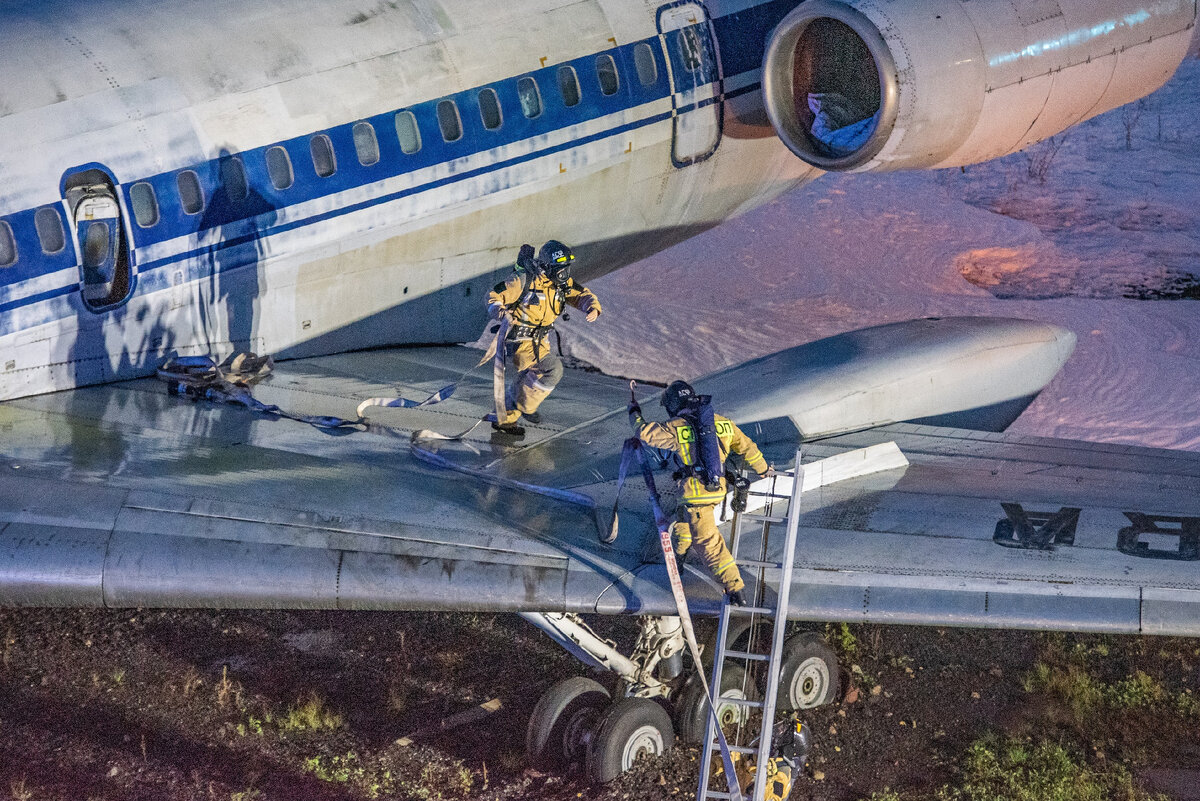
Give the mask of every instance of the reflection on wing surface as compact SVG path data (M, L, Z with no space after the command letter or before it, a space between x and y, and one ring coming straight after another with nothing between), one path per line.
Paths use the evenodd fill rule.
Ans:
M0 403L0 601L8 604L416 609L470 609L670 614L673 609L664 571L654 558L652 525L640 485L621 494L622 534L614 548L599 546L590 510L432 467L411 456L408 439L414 430L463 431L489 408L491 379L482 373L467 377L454 397L433 407L377 410L368 430L337 436L294 421L257 416L245 409L181 400L150 379ZM790 615L799 618L1199 634L1200 454L900 424L807 444L805 462L893 440L909 459L908 467L827 485L805 494ZM444 454L473 466L589 494L603 507L613 504L618 449L628 431L624 413L628 385L595 373L569 369L547 412L554 425L531 426L526 449L495 440L483 426ZM399 391L416 395L437 389L479 358L466 347L383 350L285 362L254 393L296 414L352 415L359 400ZM747 429L778 462L794 445L795 427L770 420ZM712 611L720 595L704 570L685 569L689 597L699 612Z

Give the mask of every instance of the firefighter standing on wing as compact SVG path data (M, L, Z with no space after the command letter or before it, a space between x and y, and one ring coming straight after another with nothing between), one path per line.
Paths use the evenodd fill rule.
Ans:
M636 402L629 405L630 422L639 439L653 448L673 452L681 469L675 474L680 482L680 503L677 510L678 520L672 526L676 553L682 558L694 542L700 547L706 564L725 588L730 604L746 605L742 592L744 584L734 559L716 525L713 509L724 500L727 491L725 478L720 476L719 487L707 486L694 475L700 452L695 426L680 413L702 399L685 381L675 381L665 389L661 402L672 419L665 423L646 423ZM741 456L748 466L762 477L776 475L768 465L756 444L729 419L719 415L713 415L722 461L732 452Z
M574 281L570 274L570 266L574 259L571 249L557 240L548 240L535 260L532 245L522 245L513 274L504 282L496 285L488 297L488 312L494 318L509 317L511 322L506 345L508 357L518 373L514 390L510 390L506 419L493 421L493 428L518 435L524 431L517 423L521 416L535 424L540 423L539 406L562 378L564 366L550 345L548 334L568 303L584 312L589 323L601 314L600 302L594 293Z

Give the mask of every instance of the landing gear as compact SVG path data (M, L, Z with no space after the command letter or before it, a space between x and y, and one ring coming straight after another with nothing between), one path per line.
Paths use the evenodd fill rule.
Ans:
M613 705L605 712L595 737L587 752L587 775L593 782L604 783L610 781L634 766L639 758L661 755L674 745L674 733L669 715L657 702L644 698L626 698Z
M526 748L531 764L539 770L561 769L583 761L589 743L610 700L609 692L594 680L578 676L565 679L551 686L536 704L530 719L526 736Z
M702 683L696 675L689 678L675 698L675 718L680 741L689 744L699 744L703 739L709 713ZM745 671L742 667L726 662L722 672L721 699L758 700L757 686L747 680ZM748 721L750 710L746 707L718 701L716 711L723 730Z
M777 703L777 710L785 712L822 706L836 700L840 684L839 669L836 654L819 636L811 632L801 632L790 637L785 641L783 658L781 664Z
M617 674L616 700L597 682L585 677L568 678L552 686L536 704L527 730L526 747L532 765L543 770L582 764L590 781L608 782L633 766L639 757L662 754L674 745L676 733L684 743L699 743L703 738L708 712L702 686L693 669L684 672L681 656L685 646L678 617L640 617L641 630L631 656L625 656L614 643L599 637L578 615L557 613L521 613L524 617L589 666ZM799 632L785 640L778 691L777 710L787 712L835 702L839 687L839 670L836 655L815 632ZM742 665L725 660L720 696L731 702L717 704L718 717L727 731L747 722L753 710L732 700L760 700L761 689L754 679L755 669L749 679ZM730 640L740 649L759 652L762 638L758 629L731 629ZM706 657L714 650L711 644L703 650Z

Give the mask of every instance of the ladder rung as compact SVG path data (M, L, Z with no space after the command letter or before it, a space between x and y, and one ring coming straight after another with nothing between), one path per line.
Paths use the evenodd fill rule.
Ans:
M753 661L770 661L769 655L737 651L726 651L723 657L728 658L743 659Z
M787 517L748 513L741 513L741 519L753 521L775 523L781 523L786 522Z
M760 701L728 697L722 697L718 699L718 705L728 704L734 706L757 709L763 708L764 704Z
M784 567L782 563L747 559L737 559L736 564L740 567L744 567L768 569L772 568L776 569Z
M727 792L721 791L707 790L702 797L705 799L734 799L733 795Z
M732 745L728 745L729 751L733 753L750 754L758 755L758 749L749 747ZM719 744L715 739L709 742L709 751L720 751L720 746Z
M775 609L764 607L744 606L726 605L730 614L758 614L766 616L774 616L776 612Z

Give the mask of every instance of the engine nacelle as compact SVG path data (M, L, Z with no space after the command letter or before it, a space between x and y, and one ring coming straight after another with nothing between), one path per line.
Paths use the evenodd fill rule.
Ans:
M904 0L808 0L789 13L772 32L764 58L762 87L767 111L778 135L796 155L814 166L831 171L873 171L960 166L1009 154L1105 111L1144 96L1165 83L1188 52L1197 13L1196 0L1158 0L1148 3L1125 0Z

